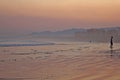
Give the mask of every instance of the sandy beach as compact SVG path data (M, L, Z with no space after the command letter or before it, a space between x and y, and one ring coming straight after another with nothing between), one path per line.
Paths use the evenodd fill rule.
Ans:
M120 80L120 44L114 44L114 46L113 50L110 50L109 45L108 43L92 43L68 42L60 42L53 45L31 46L5 47L0 47L0 80Z

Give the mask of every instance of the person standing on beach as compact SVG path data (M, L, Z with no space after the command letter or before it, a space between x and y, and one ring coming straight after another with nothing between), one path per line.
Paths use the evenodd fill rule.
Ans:
M113 36L111 36L110 45L111 50L113 47Z

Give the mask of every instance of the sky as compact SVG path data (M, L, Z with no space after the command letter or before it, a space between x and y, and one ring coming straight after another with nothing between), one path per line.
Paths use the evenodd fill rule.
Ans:
M58 30L62 30L72 28L92 28L111 27L116 27L120 26L120 0L0 0L0 34L11 34L29 32L35 32L49 30L55 31Z

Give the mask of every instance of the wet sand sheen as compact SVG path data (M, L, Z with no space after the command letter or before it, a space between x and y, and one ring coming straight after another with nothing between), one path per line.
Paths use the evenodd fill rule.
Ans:
M105 43L66 43L70 45L59 45L39 46L33 46L13 47L0 47L0 80L119 80L120 78L119 76L120 72L119 73L120 67L119 68L120 64L119 62L120 60L119 55L120 57L120 49L118 49L120 45L118 43L114 48L112 55L109 48L107 44Z

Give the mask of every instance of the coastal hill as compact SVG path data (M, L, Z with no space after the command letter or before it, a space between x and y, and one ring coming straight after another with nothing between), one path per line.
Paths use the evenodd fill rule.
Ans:
M114 28L107 28L93 29L88 29L84 32L77 32L75 33L75 37L80 41L84 41L97 42L109 42L110 41L110 37L113 36L114 37L113 41L114 39L114 42L120 42L120 27L116 27Z
M99 28L85 29L69 29L61 31L53 31L55 32L51 31L36 32L34 32L30 34L29 35L35 38L50 38L54 39L69 40L75 41L90 42L88 41L93 42L109 42L111 36L115 37L114 38L114 40L113 38L114 42L120 42L120 27L112 27L110 28Z

